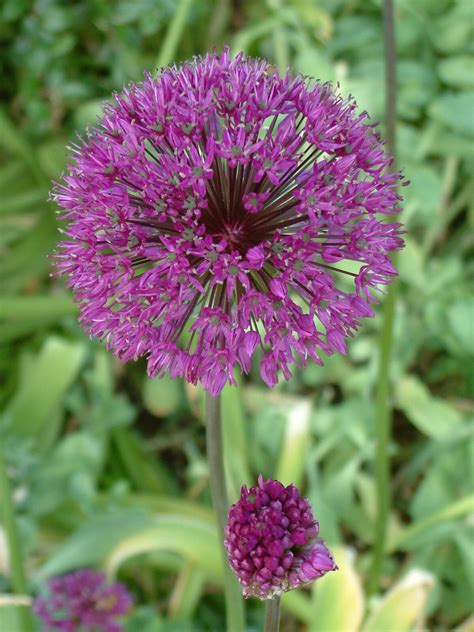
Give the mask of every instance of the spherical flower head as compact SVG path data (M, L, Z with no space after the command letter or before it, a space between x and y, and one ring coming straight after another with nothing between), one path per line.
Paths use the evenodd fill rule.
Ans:
M225 531L225 544L230 565L242 586L244 596L256 596L261 599L269 599L295 588L309 584L329 571L338 569L322 539L318 538L319 526L313 515L308 501L300 496L298 489L293 484L285 487L279 481L273 480L264 481L260 475L258 485L249 489L244 485L238 502L231 506Z
M63 576L53 578L48 581L48 594L44 597L37 597L34 606L34 610L43 623L42 630L47 631L60 630L64 632L95 632L99 629L103 632L121 632L124 628L117 620L129 611L133 603L130 595L122 584L118 583L108 584L105 576L101 573L91 569L83 569Z
M80 321L90 334L104 340L122 361L147 357L149 375L181 376L217 395L226 383L235 383L235 369L248 373L255 353L260 360L260 375L269 386L277 384L279 371L288 380L294 362L304 367L309 359L321 364L320 354L345 353L347 337L353 335L363 317L372 316L373 295L396 275L388 253L402 247L400 223L384 221L384 216L399 212L401 175L386 170L391 161L366 113L357 114L355 102L341 98L330 86L288 73L281 78L267 62L239 55L232 60L227 49L162 71L158 78L147 75L142 83L131 85L106 105L101 119L73 149L68 171L52 193L69 225L55 255L57 273L66 275L80 309Z

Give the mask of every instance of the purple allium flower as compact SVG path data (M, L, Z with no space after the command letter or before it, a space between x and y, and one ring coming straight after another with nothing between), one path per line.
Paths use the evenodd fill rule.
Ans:
M397 274L387 254L402 247L400 223L387 223L380 217L399 212L401 174L387 171L390 159L366 113L356 114L356 104L335 94L330 86L288 73L281 78L267 62L239 55L232 60L227 49L163 71L157 79L148 74L141 84L131 85L106 106L102 119L73 150L73 161L53 195L69 224L56 256L57 272L67 275L80 309L81 324L93 335L105 340L122 361L147 356L149 375L181 376L217 395L226 382L234 383L234 368L248 373L255 350L261 349L260 375L269 386L276 385L278 368L288 380L292 362L305 367L308 357L321 364L320 353L346 352L345 337L353 335L363 317L372 316L373 292Z
M287 591L309 583L322 576L327 572L338 569L328 549L318 536L319 528L318 522L314 520L309 502L300 496L298 489L293 484L285 487L279 481L273 480L264 481L260 475L257 486L251 487L249 491L246 486L242 487L240 500L230 507L225 534L225 545L230 565L242 586L244 595L268 599Z
M123 585L119 583L108 584L104 575L91 569L84 569L59 577L52 578L48 582L48 596L35 600L34 611L42 621L44 631L60 630L64 632L76 632L80 629L84 632L121 632L124 628L115 620L125 614L132 607L132 598Z

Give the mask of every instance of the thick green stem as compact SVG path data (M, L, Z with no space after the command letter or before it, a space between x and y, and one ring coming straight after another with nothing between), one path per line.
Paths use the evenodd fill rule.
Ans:
M207 453L210 475L210 484L213 503L217 518L218 531L224 570L224 584L227 624L227 632L243 632L245 628L242 591L227 562L227 557L223 542L228 510L228 503L224 468L220 397L216 397L206 394L206 407L207 427L206 431Z
M265 611L265 617L264 632L279 632L280 614L280 597L278 596L272 599L266 600Z
M383 320L379 343L379 370L376 397L376 437L375 470L377 501L377 515L375 525L375 535L371 573L368 585L368 591L371 595L378 590L384 555L387 527L391 504L390 491L390 468L389 447L391 435L392 417L390 398L390 369L393 341L393 329L396 301L397 284L393 283L384 302ZM396 135L396 48L394 18L393 0L384 0L384 28L386 95L386 133L388 149L394 159L391 168L395 169Z
M387 526L390 509L390 461L388 452L391 434L392 418L392 413L390 405L390 363L392 352L393 325L396 300L396 285L393 285L386 298L384 305L383 320L380 338L379 361L379 371L376 398L376 437L375 470L377 501L377 515L375 525L375 536L371 572L368 587L369 594L374 594L378 590L384 554Z
M5 532L8 552L9 563L11 582L12 587L15 594L24 597L28 595L27 583L24 569L20 541L16 521L9 480L6 469L6 464L3 451L3 446L0 445L0 506L1 510L0 515L2 525ZM31 632L33 629L29 608L25 606L21 606L18 610L21 627L22 632Z

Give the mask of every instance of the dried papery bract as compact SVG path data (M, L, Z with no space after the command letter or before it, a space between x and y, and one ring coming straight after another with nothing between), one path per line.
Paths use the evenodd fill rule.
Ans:
M322 540L318 537L319 526L313 515L308 501L300 496L298 489L294 485L284 486L281 482L274 480L264 480L260 475L258 485L248 490L246 486L242 487L240 499L230 508L226 530L225 544L230 565L241 584L245 596L253 596L263 599L271 599L288 591L308 584L330 571L338 569L330 552Z
M372 315L373 292L390 281L396 273L387 254L402 247L399 223L386 223L384 216L399 211L401 174L386 172L390 160L366 114L356 114L356 104L337 95L328 84L314 83L301 76L279 76L267 62L239 55L233 60L226 49L222 54L209 54L131 85L106 106L100 122L73 149L69 170L52 194L69 223L55 256L57 272L67 275L81 313L81 323L93 335L105 340L123 362L146 356L149 375L181 376L217 396L226 383L234 383L234 368L248 374L253 356L259 351L261 377L271 387L277 383L279 369L288 380L293 362L305 367L309 357L320 364L320 353L346 352L346 339L359 327L361 318Z

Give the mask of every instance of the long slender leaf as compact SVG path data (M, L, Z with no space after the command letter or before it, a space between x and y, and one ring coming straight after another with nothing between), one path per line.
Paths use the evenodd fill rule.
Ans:
M85 347L82 343L72 342L56 337L50 336L44 343L35 360L34 366L30 367L13 399L7 408L5 415L5 420L9 428L13 432L32 438L38 437L44 426L55 413L65 392L76 376L85 355Z
M421 623L428 598L434 584L434 578L432 574L416 569L412 569L405 579L399 583L380 601L363 627L361 632L410 632L416 623Z
M305 399L301 399L292 406L288 413L287 417L285 437L282 447L276 473L276 478L286 484L294 483L297 487L301 485L304 473L306 462L306 451L308 446L311 411L311 404L309 400Z
M249 467L247 450L248 442L246 428L246 421L238 389L227 386L222 393L222 413L223 437L226 471L228 484L229 498L232 503L239 497L241 485L251 483L251 476Z
M196 565L207 572L214 579L220 579L222 575L222 566L216 528L196 518L180 515L162 515L157 517L154 526L141 530L122 540L118 545L111 549L105 562L105 567L110 574L114 575L123 563L136 556L159 551L169 551L176 552L182 555L184 559Z
M352 552L347 549L339 548L334 548L333 553L339 568L336 572L332 572L313 584L313 595L312 620L309 627L308 632L350 631L357 632L362 621L364 610L364 595L361 580L353 565L354 556Z
M389 543L387 549L389 553L399 549L409 548L420 542L426 532L432 527L445 521L461 517L474 511L474 494L466 497L454 502L440 511L418 521L403 530L396 537L393 541Z

